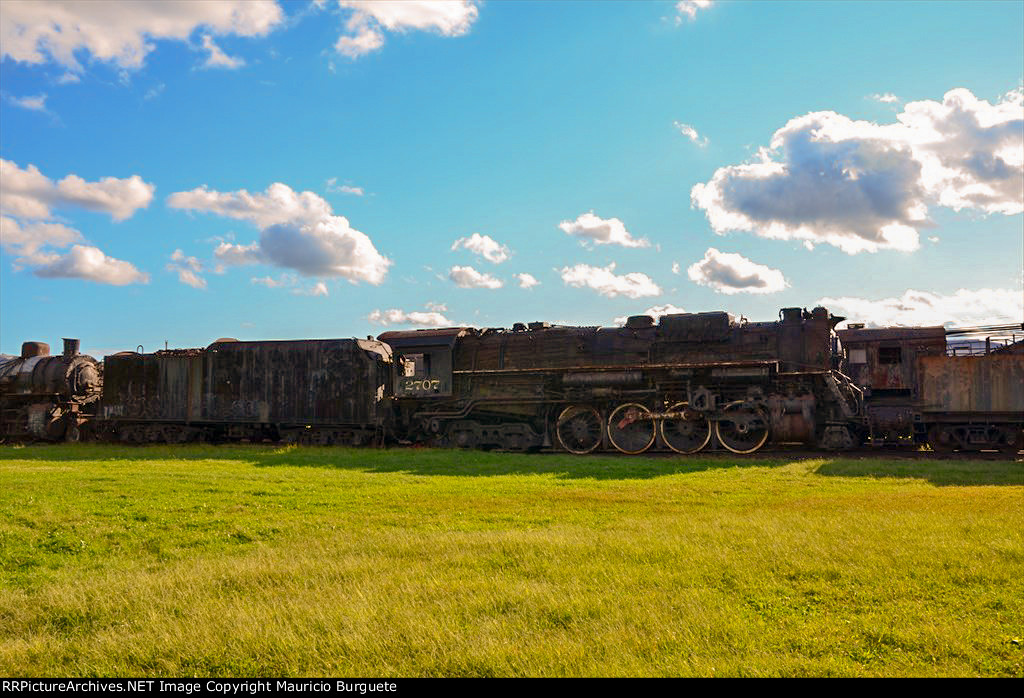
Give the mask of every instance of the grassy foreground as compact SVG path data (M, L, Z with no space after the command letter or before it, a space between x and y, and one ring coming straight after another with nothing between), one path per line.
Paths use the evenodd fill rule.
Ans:
M428 451L207 446L134 448L76 445L0 449L0 676L222 675L557 676L570 675L887 675L1024 675L1024 462L966 461L570 457Z

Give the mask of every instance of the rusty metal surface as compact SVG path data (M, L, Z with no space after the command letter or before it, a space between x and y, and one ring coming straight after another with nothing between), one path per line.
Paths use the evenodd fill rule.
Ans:
M382 360L383 352L368 352L361 346L361 339L217 343L211 345L207 353L204 401L204 420L318 425L329 424L375 424L391 366Z
M1015 415L1018 420L1024 418L1024 354L992 354L986 356L964 357L930 356L920 358L920 391L922 412L958 412L965 413L982 412Z
M386 332L379 335L377 339L395 348L399 348L407 346L436 346L441 345L451 347L458 338L466 334L475 332L474 328L464 327L452 327L454 328L431 329Z
M225 423L309 425L375 424L390 374L390 350L377 341L340 339L250 342L215 342L206 350L171 350L148 354L124 354L107 357L102 414L109 419L201 423Z
M870 388L875 391L905 391L909 395L915 394L918 383L917 370L918 356L944 355L946 351L946 330L942 327L920 328L838 329L837 334L842 342L846 357L844 369L857 385Z

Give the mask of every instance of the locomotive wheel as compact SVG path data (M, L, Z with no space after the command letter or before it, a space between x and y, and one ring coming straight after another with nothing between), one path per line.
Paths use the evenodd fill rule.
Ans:
M615 409L610 416L608 422L608 429L609 439L615 448L624 453L632 455L642 453L648 449L654 443L656 431L654 419L650 411L644 406L637 403L626 403Z
M586 454L592 452L601 444L603 433L603 422L598 412L593 407L578 405L571 405L563 410L556 421L556 435L560 444L565 450L575 454Z
M662 439L669 448L678 453L685 454L691 454L699 452L707 446L711 439L712 429L710 421L705 417L696 412L688 411L688 403L681 402L670 407L669 413L684 413L681 417L663 419L660 424L660 431Z
M715 426L716 435L723 446L730 451L740 454L752 453L762 447L769 437L769 421L767 413L760 407L745 405L744 401L737 401L726 406Z

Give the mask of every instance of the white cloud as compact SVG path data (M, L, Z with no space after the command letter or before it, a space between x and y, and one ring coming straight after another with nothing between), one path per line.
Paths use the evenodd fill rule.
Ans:
M8 97L8 101L15 106L29 110L45 112L47 111L45 104L47 97L46 93L35 96L17 97Z
M40 221L28 221L23 224L8 216L0 216L0 245L7 251L15 255L14 265L16 269L51 262L57 257L54 253L45 251L46 247L63 248L84 240L80 232L61 223Z
M89 182L72 173L57 182L57 196L61 204L78 206L85 209L109 214L116 221L122 221L132 216L138 209L148 207L156 187L145 182L137 175L122 179L111 177L105 177L95 182Z
M690 140L699 147L704 148L709 144L709 140L705 137L700 136L694 127L674 120L673 124L676 129L684 136Z
M12 162L0 159L0 246L15 256L12 267L17 271L26 267L34 267L34 273L42 277L72 277L119 285L148 282L148 275L140 272L130 263L108 257L96 247L75 244L69 253L62 255L54 251L85 240L81 232L54 219L52 208L74 207L107 213L116 221L122 221L150 203L155 187L135 175L126 179L107 177L95 182L88 182L76 175L69 175L55 183L30 164L24 170Z
M429 312L415 311L407 312L400 309L391 309L385 310L375 309L366 318L372 323L384 326L395 325L411 325L429 327L447 327L453 324L448 318L443 315L444 310L430 310L428 303Z
M671 266L671 270L673 274L679 274L681 270L681 266L680 265L677 261L673 261L672 265Z
M579 287L588 287L607 297L625 296L631 298L635 298L660 295L662 290L652 279L643 273L633 272L622 275L613 274L616 265L613 263L603 268L582 264L578 264L572 267L565 267L561 269L561 276L566 286Z
M995 106L977 98L966 89L948 91L942 102L924 101L907 103L892 125L853 120L833 112L817 112L795 118L774 134L769 149L761 149L756 162L719 168L709 182L695 185L691 192L693 206L704 209L714 231L721 234L731 230L749 231L764 238L803 240L812 244L831 244L850 254L888 249L911 251L919 248L919 228L926 226L928 205L936 204L956 209L973 208L989 213L1017 214L1024 210L1024 107L1020 93L1011 93Z
M119 222L132 216L138 209L147 207L152 199L155 186L145 182L137 175L122 179L107 177L95 182L88 182L76 175L70 174L55 183L30 164L23 170L16 163L0 159L0 189L4 193L0 203L0 213L22 218L47 219L51 217L51 208L73 206L106 213Z
M685 20L692 21L696 18L698 11L707 9L713 4L712 0L679 0L675 5L677 13L676 18L676 23L678 24Z
M487 273L483 273L479 272L470 266L453 266L449 271L449 278L458 286L462 288L479 288L496 289L500 288L505 284L501 280Z
M431 31L447 37L461 36L467 33L478 15L478 8L473 0L339 0L339 7L354 10L345 25L345 32L335 44L336 51L348 57L354 59L380 49L384 43L384 32L404 32L412 30Z
M195 257L186 256L181 249L176 249L171 256L171 262L166 265L167 270L177 273L180 282L198 289L206 289L207 284L204 278L198 274L203 268L202 263Z
M290 292L296 295L321 296L327 296L329 295L326 283L322 281L319 281L311 287L307 289L295 289Z
M1020 289L982 289L977 290L961 289L950 295L945 295L909 289L902 296L874 300L856 297L820 298L816 304L829 308L834 314L846 316L850 322L862 322L871 327L902 326L968 326L1023 322L1024 318L1024 296Z
M524 289L529 289L541 284L533 275L526 273L519 273L514 275L519 281L520 287Z
M306 276L332 277L341 276L354 283L362 281L377 285L383 281L392 262L378 252L368 235L353 228L345 217L334 215L330 204L315 193L308 191L298 193L283 183L274 183L263 193L251 194L245 190L224 193L210 190L205 186L186 192L177 192L168 197L168 206L183 210L213 213L225 217L248 221L262 229L259 241L246 245L221 243L214 252L219 261L231 265L265 263L295 270Z
M91 59L108 63L118 68L130 70L141 68L147 55L155 48L153 40L170 40L187 41L200 26L217 35L264 36L281 23L284 17L281 7L273 0L223 0L151 2L147 0L92 0L88 2L70 2L59 0L4 0L0 21L0 58L9 57L16 61L38 64L52 61L64 67L71 73L80 73L83 68L76 55L88 54Z
M244 245L222 242L215 248L214 253L216 259L224 265L233 266L238 266L250 264L258 264L268 262L263 255L259 242L255 242L248 245Z
M327 192L334 192L363 197L366 193L362 187L346 185L348 184L337 185L337 177L332 177L327 180L326 185Z
M638 314L641 315L647 315L653 318L656 324L663 315L680 314L686 313L686 309L670 304L664 304L651 307ZM612 324L624 326L629 316L621 316L614 319Z
M227 55L224 51L217 46L211 35L207 34L202 36L202 48L210 54L202 67L207 68L237 69L245 65L244 59Z
M873 94L869 96L869 99L883 103L894 104L892 103L897 103L901 100L897 96L891 93L885 93L883 94Z
M451 247L452 251L462 248L470 251L482 257L493 264L499 264L508 259L510 255L510 249L488 236L474 233L469 237L463 237L455 240Z
M566 233L581 238L583 244L590 242L600 245L609 244L615 244L631 248L650 247L649 241L643 238L636 239L627 231L623 222L619 218L602 219L591 211L580 215L575 221L562 221L558 227Z
M277 288L283 286L294 284L294 280L287 275L283 275L280 279L275 279L269 276L251 278L251 283L264 286L268 288Z
M782 272L754 262L738 254L732 253L723 253L714 248L708 248L703 259L688 267L688 277L699 285L707 286L718 292L729 295L741 293L762 294L774 293L782 290L788 286Z
M140 271L128 262L106 256L100 249L90 246L74 245L68 254L57 256L52 262L35 268L33 273L44 278L77 278L102 283L120 286L135 283L148 283L149 275Z

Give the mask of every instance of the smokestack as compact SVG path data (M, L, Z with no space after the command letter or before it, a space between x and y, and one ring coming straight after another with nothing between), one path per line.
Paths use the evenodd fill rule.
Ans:
M70 358L79 354L80 342L78 339L67 338L63 338L64 347L63 354L66 357Z

